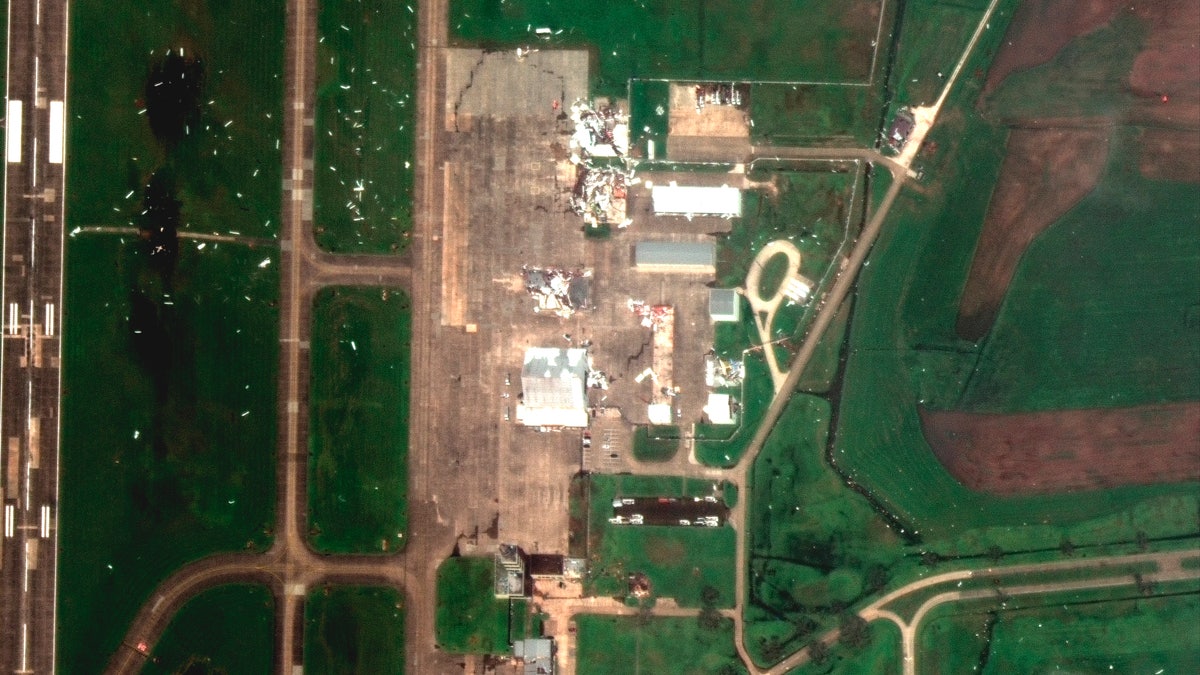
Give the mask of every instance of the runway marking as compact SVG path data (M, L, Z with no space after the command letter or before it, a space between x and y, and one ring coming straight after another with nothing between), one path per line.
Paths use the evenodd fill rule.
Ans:
M50 534L50 505L43 505L41 508L40 533L41 539L49 538Z
M13 538L15 531L15 507L11 504L5 504L5 511L4 534L5 538Z
M23 103L19 100L10 100L8 104L6 132L7 163L20 163L22 158L21 135Z
M19 305L15 302L9 302L9 308L8 333L11 335L18 335L20 326L19 323Z
M21 672L28 672L27 669L28 642L27 637L28 636L27 623L22 623L22 649L21 668Z
M62 101L50 101L49 154L49 162L56 164L63 164L63 157L64 117L64 106Z
M55 303L46 303L45 310L44 332L46 336L53 336L55 333Z

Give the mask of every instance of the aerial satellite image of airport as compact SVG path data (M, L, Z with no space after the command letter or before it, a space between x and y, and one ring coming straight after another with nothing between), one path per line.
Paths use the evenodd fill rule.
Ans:
M3 0L4 192L0 320L0 670L21 675L1108 675L1193 675L1200 672L1200 2L1190 0Z

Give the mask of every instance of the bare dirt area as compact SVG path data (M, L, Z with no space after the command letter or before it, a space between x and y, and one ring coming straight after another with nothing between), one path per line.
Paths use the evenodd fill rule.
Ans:
M1170 129L1155 129L1151 128L1144 131L1140 141L1141 151L1139 162L1139 171L1148 178L1158 180L1169 180L1194 183L1200 183L1200 133Z
M1200 403L1190 402L1117 409L1093 409L999 415L921 410L922 427L933 452L952 475L970 489L1001 495L1020 495L1054 493L1173 482L1200 481Z
M691 83L672 83L669 88L670 96L669 121L669 135L675 136L733 137L746 138L749 134L749 118L744 108L731 105L706 105L698 108L696 98L696 85Z
M1009 26L1005 42L991 65L982 94L983 98L999 86L1008 75L1046 63L1074 38L1085 35L1110 22L1125 3L1120 0L1027 0L1020 4Z
M1197 38L1200 33L1200 4L1192 0L1173 0L1153 3L1134 9L1135 14L1147 24L1149 31L1142 49L1132 65L1128 83L1132 92L1140 98L1129 115L1130 120L1150 126L1165 126L1179 129L1200 130L1200 42Z
M1034 239L1076 204L1094 188L1104 168L1108 151L1108 129L1015 129L1009 136L1007 151L996 189L993 194L972 265L961 299L957 325L957 333L965 339L978 340L990 329L1023 252Z

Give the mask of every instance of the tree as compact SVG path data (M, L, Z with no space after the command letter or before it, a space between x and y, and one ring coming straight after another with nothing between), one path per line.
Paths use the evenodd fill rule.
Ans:
M1074 555L1075 547L1068 537L1064 536L1061 541L1059 547L1064 556L1070 557Z
M772 635L762 639L760 644L762 657L765 662L770 663L774 663L780 660L783 655L783 645L777 636Z
M827 662L830 656L830 647L822 640L818 639L808 646L808 652L810 660L815 664L819 666Z
M813 633L816 629L818 624L813 618L805 614L802 614L795 619L793 623L795 634L795 639L803 640Z
M857 613L847 612L841 615L839 625L839 641L844 645L852 649L859 650L867 646L870 642L869 624Z
M705 585L701 591L700 597L702 606L708 607L712 607L716 605L720 598L720 593L716 588L710 585Z
M864 582L866 587L870 593L875 593L881 591L888 583L890 579L887 568L879 564L873 564L866 569Z
M941 561L941 556L937 553L933 551L924 551L921 555L921 563L926 566L932 568L937 566Z
M1145 531L1141 530L1137 530L1135 537L1135 542L1138 550L1142 552L1147 550L1149 543L1149 538Z
M702 629L710 631L715 631L719 629L723 618L719 611L710 606L703 607L698 615L698 623Z
M998 564L1003 556L1003 551L1000 546L993 544L987 550L987 558L994 564Z

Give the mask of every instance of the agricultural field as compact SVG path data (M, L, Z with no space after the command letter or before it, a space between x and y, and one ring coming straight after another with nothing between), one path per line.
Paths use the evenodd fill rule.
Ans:
M395 253L405 250L411 235L415 115L416 22L415 5L377 0L319 3L314 164L314 218L317 243L327 251L351 253Z
M578 638L577 662L579 675L624 675L631 672L654 673L660 675L738 675L747 672L737 655L734 645L734 629L732 619L720 619L713 628L705 628L696 618L638 617L623 617L580 615L575 618Z
M325 586L311 591L305 602L305 643L304 670L317 675L350 674L375 675L404 675L404 611L402 594L394 588L361 586Z
M283 2L214 5L82 6L72 9L70 161L67 166L65 317L61 482L72 487L61 494L58 663L64 672L99 672L154 586L183 564L218 551L265 550L274 532L277 336L278 254L272 242L279 223L283 24ZM173 237L176 231L226 234L226 241L195 243ZM160 256L138 236L138 228L158 241Z
M1006 402L995 388L986 402L981 387L987 372L1003 367L1014 382L1018 371L999 356L1003 350L1018 350L1016 335L1026 336L1033 323L1004 329L1014 316L1009 307L1024 306L1029 313L1063 312L1061 322L1092 311L1063 313L1064 306L1034 307L1049 300L1033 290L1044 279L1013 280L1037 297L1026 299L1010 293L994 332L981 346L959 337L955 330L959 298L988 204L989 192L973 186L994 186L1002 160L1007 130L989 123L972 110L982 84L973 64L987 58L1000 34L988 34L964 72L972 73L950 97L944 119L930 137L939 150L920 159L930 177L920 190L902 194L860 280L842 396L838 408L836 464L927 542L960 552L995 545L1009 551L1050 547L1064 535L1097 543L1131 541L1138 530L1155 539L1195 532L1196 495L1187 485L1120 488L1078 495L994 497L968 491L951 478L931 454L920 425L918 407L955 410L969 402L974 410L990 406L1015 409L1017 393L1025 397L1023 405L1061 403L1066 394L1081 388L1072 382L1051 382L1053 374L1071 377L1087 371L1078 362L1052 366L1053 354L1026 357L1021 384L1041 382L1041 390L1019 389L1008 392ZM1128 252L1156 246L1156 234L1122 241ZM1077 273L1092 280L1091 297L1111 297L1088 268ZM1117 269L1084 249L1085 258L1073 253L1071 259ZM1079 283L1073 292L1063 285L1058 292L1075 293L1068 302L1083 303L1085 283ZM1132 381L1132 372L1112 372L1110 382ZM1081 265L1059 266L1060 279ZM1041 260L1064 255L1062 245ZM1118 325L1122 331L1154 329ZM1045 522L1046 528L1023 526L1030 522ZM1093 344L1108 337L1086 336ZM1021 269L1033 263L1033 249ZM1029 365L1034 358L1043 360L1036 369ZM1077 247L1100 245L1079 240ZM1099 313L1088 328L1099 326ZM1175 265L1174 255L1162 264Z
M537 620L531 615L526 599L497 599L494 594L494 561L492 557L456 557L445 560L438 569L437 588L436 640L439 647L448 653L463 654L512 654L512 642L538 635L540 630Z
M206 591L187 602L172 620L141 672L145 675L162 675L184 673L221 673L225 675L253 675L274 670L275 601L267 587L256 585L225 585Z
M623 596L629 594L628 577L634 573L643 573L650 580L652 596L673 598L682 606L697 607L702 605L706 587L716 591L716 607L732 607L734 582L735 532L727 526L713 528L689 526L616 525L609 523L614 497L700 497L712 495L724 496L723 486L702 480L665 477L593 475L575 479L571 492L571 553L588 559L589 571L584 580L585 591L590 595Z
M407 522L407 488L408 394L411 329L411 301L402 290L361 287L338 287L323 289L314 300L310 410L312 457L309 466L310 539L317 550L333 553L375 553L402 550Z

